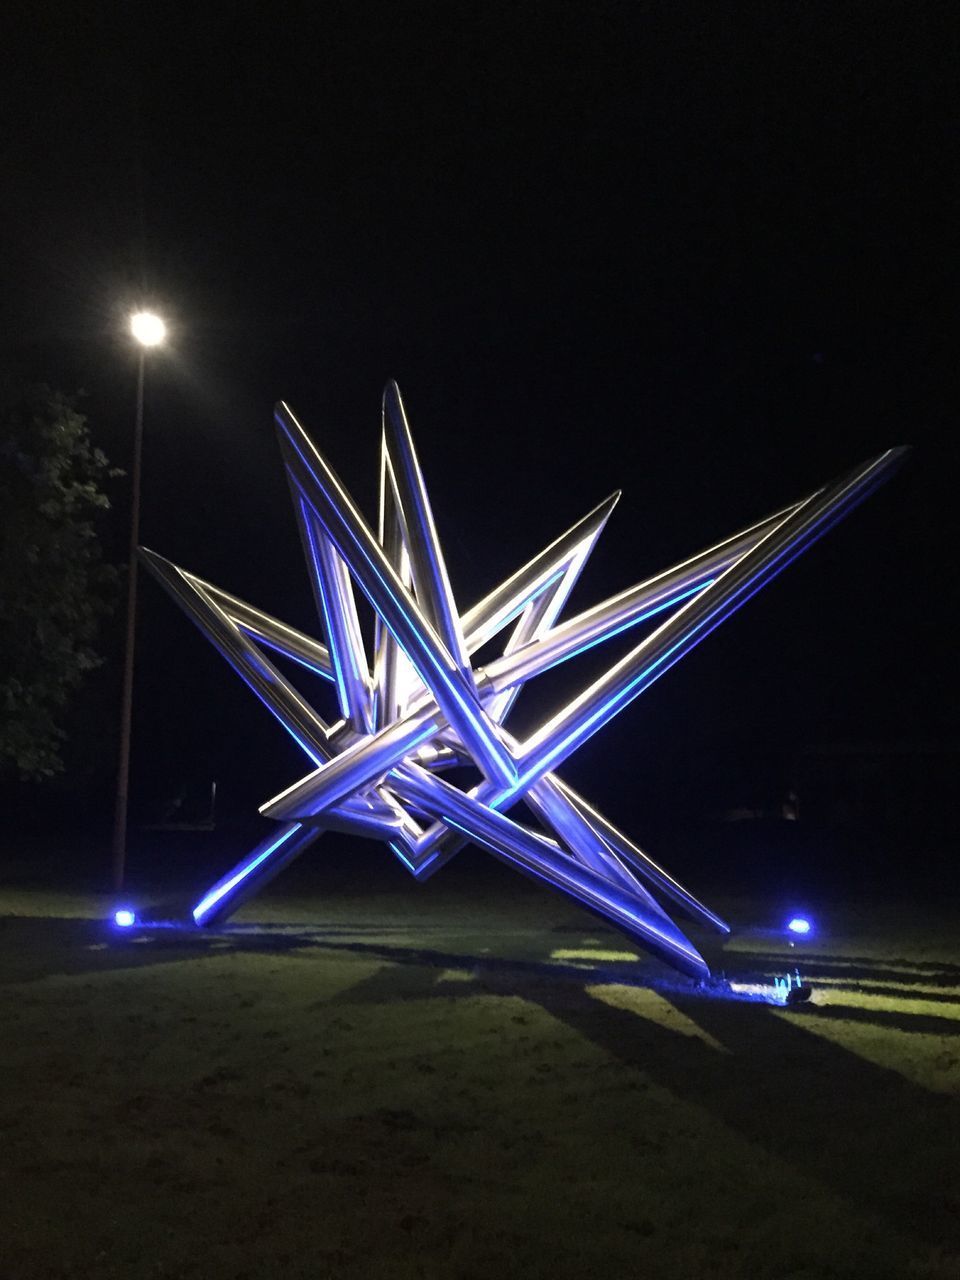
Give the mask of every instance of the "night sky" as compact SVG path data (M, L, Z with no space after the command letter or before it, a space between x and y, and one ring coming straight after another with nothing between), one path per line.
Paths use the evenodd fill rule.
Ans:
M142 534L146 545L293 623L317 630L270 415L275 399L289 401L373 519L382 383L395 376L404 392L459 602L465 607L616 487L625 492L572 602L581 608L720 538L895 443L915 446L905 470L596 739L568 773L615 815L703 790L735 760L745 761L728 801L773 785L796 752L819 742L956 743L955 590L957 422L950 376L957 359L957 20L948 4L549 4L54 7L26 10L5 41L3 92L2 333L5 374L83 390L94 437L119 466L129 466L136 358L123 327L132 306L148 303L170 319L172 343L149 360ZM133 780L141 812L182 779L219 777L234 805L254 807L300 771L299 753L151 581L143 585ZM104 711L86 740L85 759L113 769L112 721ZM560 699L596 668L587 658L528 699ZM113 658L86 697L109 711L119 682ZM119 560L127 509L120 480L107 540Z

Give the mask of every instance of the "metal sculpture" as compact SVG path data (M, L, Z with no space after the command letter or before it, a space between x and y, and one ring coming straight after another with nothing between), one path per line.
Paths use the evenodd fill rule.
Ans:
M653 895L669 900L691 919L725 934L729 928L556 775L563 762L883 480L905 451L890 449L844 477L673 567L561 623L558 618L620 494L613 494L463 614L454 600L425 484L398 388L391 381L384 392L378 530L374 533L316 445L284 402L275 411L279 440L326 646L147 550L140 549L147 566L298 743L313 765L310 772L260 808L282 825L205 894L192 911L198 926L222 920L307 848L325 829L383 839L417 880L427 879L470 841L583 905L685 974L705 978L708 966ZM670 616L522 742L504 728L508 713L527 680L669 609ZM266 657L271 649L334 683L341 719L329 725ZM375 612L374 662L370 670L358 621L354 583ZM468 791L456 788L441 774L463 763L477 767L482 780ZM503 630L507 636L501 657L474 669L470 655ZM535 829L507 815L521 800L538 823Z

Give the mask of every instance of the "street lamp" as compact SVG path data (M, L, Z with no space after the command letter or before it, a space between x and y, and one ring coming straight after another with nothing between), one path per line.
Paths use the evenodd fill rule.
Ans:
M166 336L166 326L160 317L150 311L139 311L130 317L130 332L139 345L132 479L132 502L129 543L125 656L124 662L120 742L112 848L113 884L115 891L123 887L125 867L135 639L137 571L137 550L139 539L139 528L145 363L147 349L161 344Z
M166 327L164 321L154 313L144 311L136 313L131 317L130 326L133 336L142 347L152 347L162 343L166 335Z

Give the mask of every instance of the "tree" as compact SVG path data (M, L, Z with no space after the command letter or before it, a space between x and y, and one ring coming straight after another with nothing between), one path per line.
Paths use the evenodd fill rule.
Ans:
M95 518L110 506L101 484L113 474L103 453L92 445L85 416L77 411L75 399L39 385L0 409L0 772L35 780L61 771L62 717L71 695L85 675L102 661L94 649L100 622L112 607L117 570L104 563Z

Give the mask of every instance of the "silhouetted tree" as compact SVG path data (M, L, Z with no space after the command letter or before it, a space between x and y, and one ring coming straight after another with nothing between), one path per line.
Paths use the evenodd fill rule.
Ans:
M60 749L63 740L62 715L77 684L101 661L94 648L100 621L112 606L117 570L104 563L94 518L110 505L101 485L112 473L105 455L92 445L87 424L74 399L41 385L0 408L0 771L34 779L63 770Z

